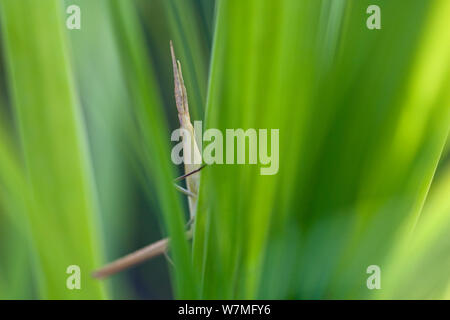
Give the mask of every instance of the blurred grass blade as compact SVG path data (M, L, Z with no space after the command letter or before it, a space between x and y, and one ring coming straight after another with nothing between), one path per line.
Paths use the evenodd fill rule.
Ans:
M26 219L25 202L27 198L28 189L26 184L22 166L19 160L18 152L13 143L14 141L8 133L6 129L10 129L5 122L5 116L3 112L0 112L0 299L28 299L35 298L35 285L31 285L34 264L33 257L35 257L30 236L28 219Z
M448 277L448 270L450 270L450 201L448 196L450 192L450 165L445 170L433 184L422 214L413 233L407 234L392 251L383 281L389 284L376 296L385 299L447 299L446 291L450 285Z
M37 252L38 269L36 274L40 285L41 298L59 299L104 298L105 292L102 284L90 279L89 273L100 263L100 251L94 190L90 173L89 161L82 118L74 88L66 44L61 2L56 0L37 1L27 0L21 1L5 0L1 2L2 28L8 65L10 86L17 118L26 169L26 177L30 190L27 211L32 233L32 240ZM81 269L81 290L69 290L66 286L67 277L66 270L69 265L78 265Z
M413 230L430 186L449 128L449 32L446 26L450 10L449 1L443 0L409 2L407 14L403 3L396 1L378 1L383 13L383 30L369 31L362 22L370 1L309 1L230 0L219 1L212 57L206 114L206 128L280 129L280 165L278 175L261 177L258 166L214 166L203 172L194 240L194 267L201 280L201 296L205 298L366 298L372 293L365 286L367 266L376 264L385 270L393 244L403 239L405 232Z
M98 193L102 222L106 255L106 261L114 260L128 251L130 240L135 232L136 225L130 217L134 211L131 199L132 192L130 174L131 169L129 163L132 152L134 127L129 106L129 99L125 79L122 68L118 46L114 32L112 15L109 5L109 0L80 0L76 3L82 8L82 28L74 32L70 30L66 31L71 42L71 50L75 68L75 72L83 109L85 115L93 166ZM111 279L112 284L111 291L113 299L121 299L130 298L131 294L130 286L125 273ZM74 1L66 0L66 7Z
M180 298L197 298L197 290L194 278L188 245L185 235L184 220L184 215L180 201L180 195L176 193L172 183L173 175L173 165L170 158L170 139L168 134L167 119L165 119L158 85L154 79L153 68L148 62L142 31L137 22L137 16L133 4L127 1L113 0L111 4L117 23L117 32L121 49L122 59L130 93L133 100L133 107L140 134L143 140L142 149L144 173L149 180L157 197L170 240L170 252L176 267L173 273L175 297ZM167 72L172 74L171 65L167 64ZM170 57L169 41L167 41L167 53ZM174 100L172 108L176 108Z

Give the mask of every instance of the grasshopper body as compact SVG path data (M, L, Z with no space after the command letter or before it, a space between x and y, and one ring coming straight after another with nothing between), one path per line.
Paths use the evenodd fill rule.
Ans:
M177 189L188 195L190 218L190 222L194 220L197 204L197 198L199 190L200 180L200 173L202 158L196 142L194 128L190 119L189 109L187 95L181 70L180 62L176 59L172 43L170 41L170 48L171 52L174 76L174 88L176 104L182 134L183 150L183 158L185 170L185 175L175 180L186 179L187 190L175 184ZM166 253L169 245L169 239L165 238L127 255L107 265L93 273L93 277L100 278L104 278L121 271L136 265L156 256ZM186 234L188 238L192 236L191 228Z
M189 109L187 95L181 70L181 66L175 55L172 43L170 41L170 48L171 52L174 76L174 89L177 111L178 109L178 116L183 135L183 155L185 171L185 174L196 171L200 168L202 161L201 155L195 139L195 134L193 126L190 119ZM187 188L193 195L198 195L200 180L200 174L194 174L186 177L186 182ZM192 220L195 215L197 203L197 197L188 197L190 216Z

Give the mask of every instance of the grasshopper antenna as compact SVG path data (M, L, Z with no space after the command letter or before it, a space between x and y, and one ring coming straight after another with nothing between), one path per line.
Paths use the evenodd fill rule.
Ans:
M205 165L201 166L201 167L186 174L181 176L174 179L175 182L182 180L200 171L205 167L207 166Z

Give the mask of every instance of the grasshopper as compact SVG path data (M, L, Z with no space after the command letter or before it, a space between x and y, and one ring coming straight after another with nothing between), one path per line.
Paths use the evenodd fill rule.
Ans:
M205 166L201 166L202 160L200 151L196 142L194 128L190 119L188 100L181 69L181 64L176 58L172 42L170 40L170 47L174 76L174 92L179 121L182 134L183 150L183 158L185 171L184 175L175 179L175 182L186 179L186 189L174 183L175 188L179 191L188 196L190 219L188 223L189 230L185 233L189 239L192 235L192 227L197 206L197 198L199 190L200 180L200 170ZM96 278L105 278L116 273L129 268L161 254L166 254L169 246L169 238L164 238L110 263L93 273L92 276Z

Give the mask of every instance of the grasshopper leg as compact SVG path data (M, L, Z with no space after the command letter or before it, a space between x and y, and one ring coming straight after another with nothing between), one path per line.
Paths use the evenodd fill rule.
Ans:
M175 188L179 191L187 196L195 198L196 196L195 194L187 189L180 186L176 184L174 184Z

